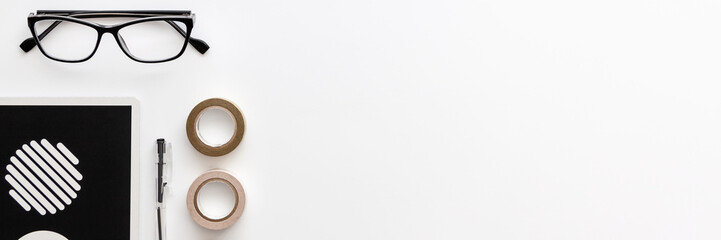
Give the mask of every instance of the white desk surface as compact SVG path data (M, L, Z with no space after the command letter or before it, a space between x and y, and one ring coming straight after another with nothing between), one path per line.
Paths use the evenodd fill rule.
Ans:
M153 239L153 143L158 136L174 141L175 174L168 206L168 239L529 239L719 239L721 219L721 93L721 5L715 1L557 1L402 1L288 1L56 1L4 1L0 18L0 97L137 97L141 105L142 158L141 175L141 239ZM25 17L36 9L188 9L198 13L194 35L206 40L212 47L204 56L190 49L179 60L161 64L142 64L130 61L106 35L96 56L84 64L63 64L47 59L37 50L24 54L17 45L29 35ZM185 192L196 176L215 167L234 171L245 187L248 198L245 214L235 226L223 231L208 231L193 223L185 208ZM192 106L211 96L231 99L241 107L247 118L247 133L239 148L227 156L212 159L195 151L185 137L184 122Z

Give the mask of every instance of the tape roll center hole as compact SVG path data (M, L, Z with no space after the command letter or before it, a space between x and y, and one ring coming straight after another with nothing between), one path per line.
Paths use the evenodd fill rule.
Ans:
M196 202L201 214L210 219L215 220L220 220L230 215L235 207L236 199L235 193L227 183L220 181L212 181L203 185L198 192Z
M236 121L232 115L227 109L219 107L209 107L201 112L196 123L196 130L201 141L205 144L212 147L218 147L229 142L233 136L235 129Z

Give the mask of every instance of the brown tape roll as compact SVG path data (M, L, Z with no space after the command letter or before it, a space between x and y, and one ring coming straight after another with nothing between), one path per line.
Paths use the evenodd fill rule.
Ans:
M188 117L186 124L186 131L188 139L195 149L204 154L210 156L221 156L229 153L235 149L240 143L243 137L245 128L245 120L241 111L235 104L227 100L219 98L211 98L201 102L192 109ZM198 122L199 118L204 111L210 108L215 108L215 107L224 109L231 114L235 122L235 130L230 140L224 144L217 146L211 146L205 143L201 138L197 130Z
M187 207L192 219L198 224L205 228L213 230L222 230L234 224L240 217L244 209L246 196L243 188L239 181L234 176L228 172L223 170L211 170L201 175L192 183L187 195ZM226 183L233 191L235 195L235 203L232 211L225 217L218 219L213 219L206 216L200 211L197 200L199 191L206 184L215 181Z

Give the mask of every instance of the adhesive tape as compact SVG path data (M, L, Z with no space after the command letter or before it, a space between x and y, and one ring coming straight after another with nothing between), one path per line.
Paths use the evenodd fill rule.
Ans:
M223 170L211 170L198 177L192 184L187 195L187 208L193 220L198 224L205 228L213 230L219 230L227 228L236 222L242 214L245 204L245 193L243 188L239 181L234 176L228 172ZM232 190L235 196L235 200L233 208L228 215L218 219L214 219L204 215L199 206L198 199L198 193L206 184L212 182L221 182L227 184Z
M188 117L186 124L186 131L188 139L195 149L204 154L210 156L221 156L229 153L237 147L243 138L245 127L245 121L242 113L238 107L228 100L217 98L211 98L201 102L192 109ZM232 115L235 125L234 133L229 141L219 146L212 146L205 143L202 139L198 131L198 125L199 119L203 112L210 108L222 108Z

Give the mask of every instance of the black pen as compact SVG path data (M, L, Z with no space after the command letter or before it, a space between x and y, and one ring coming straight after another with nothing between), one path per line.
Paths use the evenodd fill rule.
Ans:
M158 155L157 162L157 172L156 185L157 189L156 194L157 199L156 206L157 231L156 238L158 240L166 240L165 221L165 202L164 200L165 188L167 184L167 176L163 173L168 170L166 165L169 159L165 159L166 153L167 153L166 144L165 140L161 138L156 140L157 146L157 151Z

